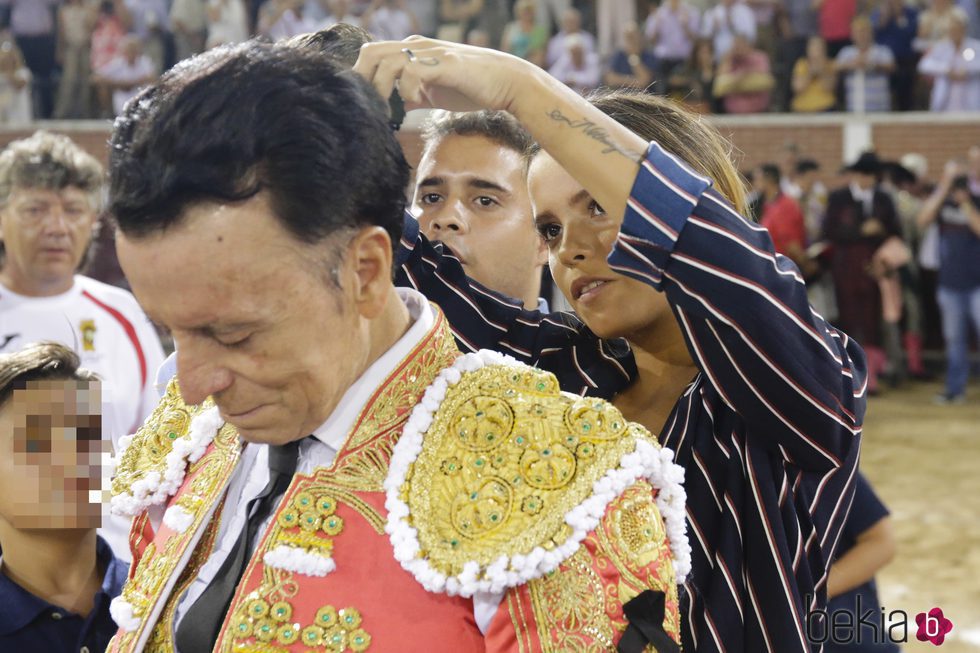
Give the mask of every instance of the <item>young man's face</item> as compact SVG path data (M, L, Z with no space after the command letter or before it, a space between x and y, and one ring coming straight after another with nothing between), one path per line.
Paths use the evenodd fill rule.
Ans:
M3 241L5 250L3 274L18 285L26 286L68 284L79 266L91 239L97 216L90 194L76 187L67 187L59 191L39 188L13 188L5 205L0 210L0 237Z
M538 291L541 268L547 259L547 250L534 228L521 154L479 135L450 135L441 138L426 149L418 168L414 205L423 233L432 240L442 241L458 256L469 276L489 288L529 303Z
M189 207L178 223L161 232L134 239L117 234L118 258L142 307L153 320L171 331L177 348L177 377L184 402L195 406L211 396L223 416L247 441L283 444L309 434L326 420L365 365L369 344L365 317L357 306L357 285L383 278L390 289L390 240L383 238L388 261L377 262L347 253L338 261L333 244L307 245L288 232L273 212L267 197L262 194L236 204L203 203ZM340 289L330 278L340 278Z
M62 380L29 382L25 389L16 390L0 409L0 517L17 530L95 528L101 524L102 455L108 451L108 442L102 439L100 387L98 383Z

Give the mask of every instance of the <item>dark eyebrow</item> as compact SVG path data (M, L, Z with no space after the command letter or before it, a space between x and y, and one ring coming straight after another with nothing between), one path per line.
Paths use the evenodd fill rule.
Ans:
M471 178L467 180L467 186L478 189L495 191L506 194L511 194L510 190L496 183L480 178ZM435 176L431 177L427 177L417 184L418 189L430 188L436 186L444 185L447 181L442 177Z
M509 190L500 185L490 181L478 178L474 178L466 182L468 186L484 190L490 190L499 192L509 194Z
M586 189L582 189L573 196L569 201L568 206L574 206L583 202L583 201L591 199L591 195L589 193Z
M445 182L444 178L440 177L428 177L423 180L419 182L417 187L420 189L423 188L436 186L443 185Z
M592 198L587 190L583 189L572 196L568 203L568 207L572 207ZM548 220L553 220L557 217L550 211L545 211L545 212L535 215L534 220L535 224L539 224Z

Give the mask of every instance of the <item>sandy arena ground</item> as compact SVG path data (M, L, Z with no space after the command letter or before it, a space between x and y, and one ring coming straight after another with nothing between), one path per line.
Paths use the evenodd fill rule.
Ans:
M878 574L879 594L886 611L900 609L914 615L938 606L955 626L941 647L916 641L914 627L910 629L909 640L903 651L937 651L941 653L980 653L980 384L971 386L967 405L935 406L931 398L942 388L938 382L910 384L871 400L866 423L862 469L893 514L899 549L894 562Z

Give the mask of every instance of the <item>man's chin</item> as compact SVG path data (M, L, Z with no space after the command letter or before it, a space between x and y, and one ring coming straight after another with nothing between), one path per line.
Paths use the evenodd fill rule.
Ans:
M300 439L304 436L295 436L295 428L287 426L277 427L269 427L265 428L259 427L246 428L233 425L242 439L247 442L257 444L282 445L294 440Z

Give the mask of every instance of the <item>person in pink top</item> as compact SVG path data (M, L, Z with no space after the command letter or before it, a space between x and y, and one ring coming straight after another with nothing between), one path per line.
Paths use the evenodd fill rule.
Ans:
M754 47L745 35L737 34L732 48L723 58L714 83L714 96L721 99L726 113L736 114L766 112L769 108L772 88L775 82L770 70L769 56Z

